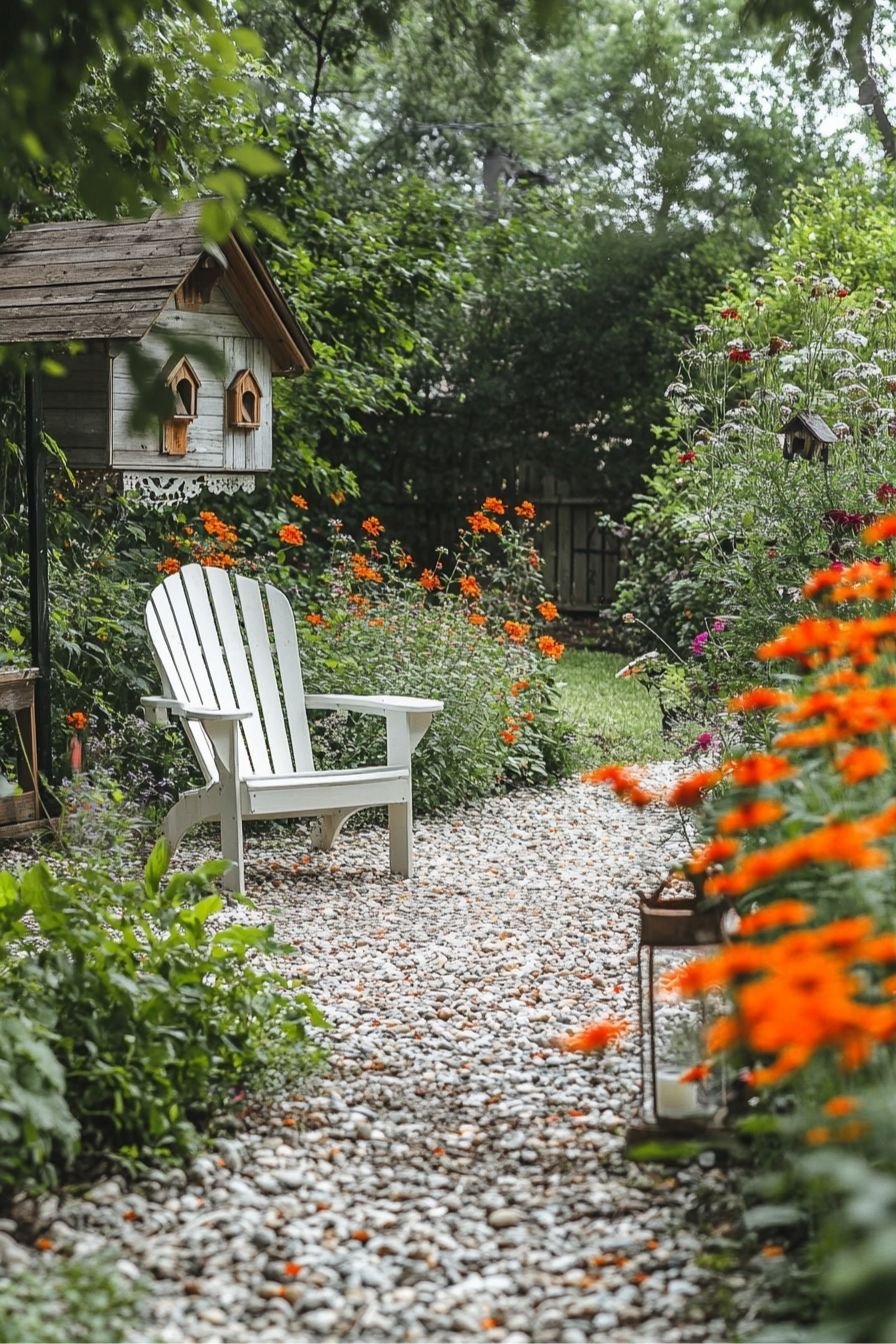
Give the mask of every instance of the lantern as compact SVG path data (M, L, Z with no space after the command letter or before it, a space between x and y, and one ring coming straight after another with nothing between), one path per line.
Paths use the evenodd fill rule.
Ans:
M705 998L698 1004L685 1002L662 990L665 975L683 963L685 952L704 950L726 941L726 921L731 912L722 902L708 902L703 894L703 877L691 879L669 878L641 902L638 965L640 1066L641 1076L640 1114L626 1136L629 1144L665 1137L698 1137L720 1131L728 1103L725 1075L703 1081L682 1081L682 1074L702 1057L708 1014Z

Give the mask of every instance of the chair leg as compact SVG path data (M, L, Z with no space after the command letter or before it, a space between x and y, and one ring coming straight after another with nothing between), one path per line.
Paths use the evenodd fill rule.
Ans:
M213 785L203 789L192 790L181 795L165 816L162 829L171 857L175 854L185 834L196 825L204 821L215 819L219 814L217 787Z
M405 803L389 804L388 809L389 843L390 853L390 867L392 872L407 878L413 876L413 844L412 827L413 819L411 801Z
M325 852L331 848L340 831L347 820L357 809L341 809L333 812L320 815L313 820L311 831L311 848Z
M231 863L231 868L223 875L222 884L226 891L245 891L245 882L242 817L238 800L227 799L226 791L222 791L220 820L222 856Z

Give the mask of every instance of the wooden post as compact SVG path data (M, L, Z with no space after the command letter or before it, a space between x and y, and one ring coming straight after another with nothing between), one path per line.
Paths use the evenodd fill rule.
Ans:
M46 481L47 454L43 442L42 417L42 382L39 364L36 359L25 374L25 455L28 519L30 617L32 662L39 672L35 693L38 769L46 783L53 784L53 770L51 742L50 675L50 640ZM50 802L43 787L41 793L45 803Z

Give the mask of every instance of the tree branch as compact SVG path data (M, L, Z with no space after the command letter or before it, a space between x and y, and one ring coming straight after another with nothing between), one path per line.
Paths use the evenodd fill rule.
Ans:
M866 23L863 30L851 26L845 45L845 53L850 74L858 87L858 102L864 108L869 109L880 134L886 159L896 162L896 130L887 113L874 73L870 52L870 43L872 28L876 12L876 2L868 7Z

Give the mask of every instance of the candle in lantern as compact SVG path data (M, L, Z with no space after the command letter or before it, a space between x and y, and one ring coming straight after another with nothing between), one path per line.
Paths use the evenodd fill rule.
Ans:
M659 1072L656 1081L656 1117L675 1119L693 1116L705 1113L705 1109L700 1103L697 1083L681 1082L679 1074Z

